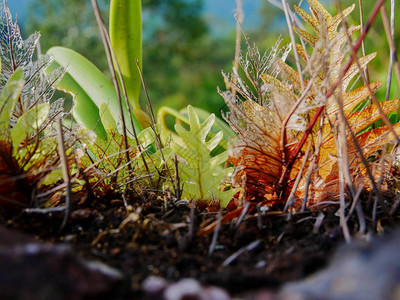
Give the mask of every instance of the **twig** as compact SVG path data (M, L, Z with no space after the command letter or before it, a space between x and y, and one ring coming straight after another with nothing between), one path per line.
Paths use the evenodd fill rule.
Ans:
M263 228L262 216L261 205L263 203L259 203L256 205L257 215L257 226L259 230L262 230Z
M61 206L57 207L41 208L28 208L24 209L24 212L29 213L35 213L44 214L57 212L61 212L66 211L66 206Z
M244 16L242 6L242 1L240 0L236 0L236 4L237 8L235 16L236 22L236 29L235 50L235 56L233 64L234 75L233 80L233 86L230 87L232 91L233 95L236 95L236 89L233 88L237 82L238 78L239 77L235 71L239 69L239 61L241 50L241 32L242 30L241 25L243 22Z
M311 152L311 142L308 146L306 153L304 156L303 162L301 167L299 171L294 184L291 190L290 194L283 210L285 213L290 208L292 208L293 204L295 200L295 194L302 177L308 158ZM288 213L288 220L291 220L292 216L292 209L291 209L290 209Z
M238 227L239 229L239 227L248 211L250 207L250 202L246 201L244 205L244 207L235 225L236 230Z
M278 8L282 10L282 11L284 10L283 7L282 3L281 3L277 0L267 0L269 3ZM305 28L303 24L300 19L295 14L294 16L294 20L297 26L302 29L306 29ZM303 2L303 0L301 0L298 5L299 7L301 6L301 2Z
M222 210L220 209L218 212L217 219L217 223L215 229L213 233L213 235L211 243L209 247L208 256L211 256L213 253L215 249L218 237L219 232L221 227L222 214Z
M362 33L364 29L363 14L362 0L358 0L359 8L360 17L361 33ZM367 65L364 71L364 75L366 79L366 80L369 84L369 75L368 68ZM366 54L365 49L365 45L363 40L361 48L362 54L364 57ZM338 5L340 4L339 1L337 1Z
M260 245L261 241L262 240L256 240L245 246L241 248L226 259L224 261L222 264L222 267L225 267L229 265L234 261L241 255L246 252L252 251L253 250L258 246Z
M193 239L194 229L194 220L196 208L194 204L192 202L190 209L190 220L188 232L188 236L189 240L191 240Z
M282 5L288 27L289 33L291 40L292 45L297 69L298 72L301 85L301 91L305 90L304 89L304 83L300 61L299 55L296 50L296 43L292 25L292 15L288 6L287 0L280 0L282 1Z
M293 115L302 103L307 97L309 92L312 88L315 81L318 76L320 69L316 70L315 70L313 77L309 80L307 86L304 90L301 95L296 101L293 105L290 112L287 115L284 120L282 124L281 135L280 143L281 151L282 152L284 157L282 158L285 164L288 159L288 154L286 150L287 150L287 126L289 122Z
M352 203L349 212L347 216L347 220L349 219L357 205L360 196L362 191L363 191L364 184L362 183L361 183L355 195L354 197L353 195ZM367 226L365 224L364 223L363 227ZM361 229L361 224L360 227ZM365 223L365 221L363 222Z
M307 178L305 188L304 196L302 202L301 212L305 212L307 205L308 198L309 188L311 181L311 177L313 173L315 164L316 162L317 154L315 154L314 153L313 158L307 170ZM320 149L318 148L317 148L318 150Z
M57 130L59 149L59 153L61 164L62 171L63 175L63 179L66 185L66 195L65 200L66 204L66 208L62 224L61 223L60 231L63 230L67 223L70 214L71 206L71 185L69 173L68 168L68 163L67 158L65 153L65 149L63 133L62 128L61 118L57 118Z
M345 207L346 205L344 191L345 193L344 178L344 171L345 167L343 164L343 150L346 144L346 142L343 143L341 136L345 135L345 124L339 118L339 123L337 126L337 134L338 132L337 141L338 154L339 176L340 200L339 214L340 216L340 226L342 227L342 231L346 242L349 243L351 242L351 237L347 223L345 213ZM342 116L341 114L338 116Z
M312 232L315 234L318 233L319 229L322 224L325 217L324 213L322 212L320 212L314 224Z
M304 196L302 202L301 212L305 212L307 206L308 196L311 181L311 177L314 172L314 168L321 149L322 139L322 125L323 121L322 119L320 120L321 126L319 127L315 148L315 152L313 153L313 157L311 162L308 167L307 174L307 178L304 192Z
M339 91L337 99L339 110L340 111L339 118L339 127L338 138L340 141L340 148L338 148L341 155L341 168L339 169L343 174L343 178L346 184L347 189L349 190L355 206L360 226L359 230L362 234L366 229L366 224L361 204L356 199L360 196L356 194L356 189L354 185L351 177L349 156L347 139L346 124L353 135L353 132L348 123L344 110L344 105L342 96L344 92L342 89L342 85L339 85ZM347 26L343 20L344 25L346 29L346 34L351 44L351 40L347 30ZM357 59L356 62L360 73L362 72L361 67ZM356 139L353 140L353 141L359 149L360 147ZM339 77L339 80L342 81L344 77ZM350 212L346 219L346 223L350 214ZM363 152L359 154L363 157ZM366 166L367 168L370 166Z
M400 196L398 193L395 197L395 201L390 210L390 214L393 215L396 211L398 208L400 204Z
M175 194L176 200L179 201L181 197L182 193L181 187L180 184L180 180L178 164L179 162L177 156L177 154L174 154L174 158L175 174L175 185L176 183Z

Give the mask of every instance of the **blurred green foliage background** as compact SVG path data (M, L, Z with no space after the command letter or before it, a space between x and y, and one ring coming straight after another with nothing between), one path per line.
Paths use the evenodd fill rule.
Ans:
M204 0L143 0L143 70L148 91L155 109L164 104L179 109L189 104L201 107L211 112L219 113L225 106L223 101L216 91L217 86L224 90L224 84L221 74L221 69L230 73L234 56L235 30L234 26L223 34L214 35L204 13ZM41 31L41 48L43 53L52 46L60 45L72 48L86 57L107 74L108 70L103 48L93 13L90 1L74 0L65 1L49 0L31 0L23 28L24 37L36 31ZM284 39L284 44L289 42L284 15L281 10L267 1L263 1L258 12L260 23L246 34L251 43L256 43L262 52L273 46L280 34ZM378 55L370 65L371 73L371 80L380 80L384 83L377 98L384 96L389 56L389 49L381 20L379 16L365 41L367 53L379 51ZM375 1L362 1L365 21L369 15ZM357 0L356 7L349 20L349 24L360 24L358 2ZM105 22L107 22L108 0L99 0ZM398 48L400 45L400 28L396 25L395 38ZM394 79L391 97L400 96ZM350 6L355 1L339 1L342 8ZM324 1L331 6L331 12L337 11L334 1ZM396 14L399 22L400 5L397 5ZM298 4L298 1L289 0L290 5ZM386 6L389 12L389 0Z

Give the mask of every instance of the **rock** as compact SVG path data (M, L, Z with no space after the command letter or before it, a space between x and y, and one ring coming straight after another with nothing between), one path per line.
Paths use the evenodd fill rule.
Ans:
M229 300L231 299L228 293L221 288L210 286L202 286L197 280L189 278L182 279L175 283L172 283L160 277L154 276L149 276L142 284L143 290L147 299L176 300L182 300L186 299L197 300Z
M32 300L61 299L85 299L104 298L111 293L118 283L123 279L120 272L101 263L93 261L87 261L77 257L68 246L40 242L29 236L0 226L0 299L28 299Z
M388 237L372 239L371 243L364 243L358 242L342 247L335 255L329 266L324 270L319 272L305 280L284 285L278 296L278 299L285 300L301 300L305 299L310 300L324 299L329 300L343 300L347 299L358 300L395 299L400 299L400 231L397 232Z

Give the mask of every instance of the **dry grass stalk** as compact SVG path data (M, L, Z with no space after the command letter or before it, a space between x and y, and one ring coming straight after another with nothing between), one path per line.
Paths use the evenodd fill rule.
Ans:
M61 230L64 228L67 223L71 210L71 183L69 171L68 166L68 162L66 154L65 144L62 127L62 122L60 118L57 121L58 142L59 146L59 154L61 162L61 166L63 175L63 179L66 187L65 192L66 190L65 203L65 214L60 229Z
M112 75L113 82L119 103L121 115L123 134L125 149L129 149L129 145L128 143L126 122L122 107L122 103L121 90L118 83L117 76L114 66L118 64L110 42L107 30L104 22L101 16L100 10L98 5L97 0L92 0L92 4L100 32L101 36L103 42L110 71ZM125 151L126 159L129 163L130 160L129 151ZM136 127L132 126L134 132L134 136L137 141L137 135L134 128ZM127 164L128 171L131 171L131 164ZM120 72L119 73L121 82L123 83L122 76ZM125 101L128 102L126 96L126 91L125 94ZM129 108L129 104L127 107Z

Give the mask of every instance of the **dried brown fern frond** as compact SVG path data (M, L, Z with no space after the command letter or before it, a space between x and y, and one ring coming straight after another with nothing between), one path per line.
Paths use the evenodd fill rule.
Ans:
M263 83L262 74L266 72L278 74L279 70L275 65L278 60L287 56L289 49L279 50L279 42L271 52L261 55L255 47L248 47L247 55L240 58L240 65L246 75L246 80L240 80L234 85L238 96L233 95L230 91L221 93L230 109L226 119L230 125L239 137L234 146L230 146L230 161L236 166L233 178L233 184L237 186L243 182L242 177L246 176L246 188L249 199L261 199L266 193L274 195L274 186L278 181L283 169L280 138L282 119L291 105L282 105L270 102L270 94L275 92L266 90ZM289 91L287 99L276 97L275 101L289 102L293 104L296 98L294 94ZM246 165L246 161L255 162L250 165ZM286 89L283 85L279 84L282 88Z
M397 111L400 101L386 101L379 107L371 105L358 111L355 110L379 88L380 82L375 82L353 89L349 87L375 56L375 53L356 59L352 54L349 36L361 28L359 26L347 28L340 26L344 19L354 9L354 5L333 16L317 0L309 0L311 15L296 6L296 12L313 28L315 35L297 27L294 32L309 45L310 51L300 45L296 46L298 54L303 58L305 66L301 74L285 62L274 57L270 61L272 73L259 75L264 83L255 94L263 97L250 97L244 84L236 87L242 97L233 97L228 91L222 94L230 109L227 120L238 134L238 139L232 144L230 160L236 167L232 182L236 185L244 185L248 200L281 202L285 204L290 196L299 202L308 197L309 204L339 197L339 184L344 175L347 179L346 184L353 185L356 190L368 186L381 177L385 170L381 169L374 173L370 172L365 158L371 157L384 145L393 141L394 137L390 135L387 126L375 128L372 124L386 114ZM246 68L257 64L250 61L241 65L249 78ZM346 161L347 172L339 168L339 159L341 164ZM400 132L400 126L396 124L393 128L395 132ZM350 58L354 63L343 64Z

